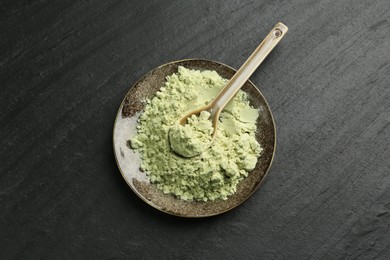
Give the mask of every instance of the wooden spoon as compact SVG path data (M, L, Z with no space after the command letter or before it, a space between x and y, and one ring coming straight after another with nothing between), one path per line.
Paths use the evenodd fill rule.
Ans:
M280 21L271 31L245 62L214 99L206 106L191 111L180 119L179 118L179 123L184 126L187 123L187 119L193 115L197 116L203 111L209 112L214 130L212 136L212 141L210 144L215 140L218 126L220 113L237 92L246 82L253 73L284 36L288 32L288 27L282 23ZM193 156L184 156L187 157L192 157L200 154L193 154Z

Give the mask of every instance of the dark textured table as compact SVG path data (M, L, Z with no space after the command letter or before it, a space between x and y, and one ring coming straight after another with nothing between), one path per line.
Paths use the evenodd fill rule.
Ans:
M94 259L99 258L164 259L390 259L390 4L389 0L373 1L80 1L21 1L5 0L0 2L0 136L0 259ZM159 212L142 202L124 182L115 163L112 148L112 127L119 104L131 85L147 71L161 64L178 59L196 57L220 61L237 68L279 20L289 25L289 33L257 72L250 78L258 85L269 102L275 117L278 135L276 158L269 175L259 190L241 206L220 216L203 219L182 219Z

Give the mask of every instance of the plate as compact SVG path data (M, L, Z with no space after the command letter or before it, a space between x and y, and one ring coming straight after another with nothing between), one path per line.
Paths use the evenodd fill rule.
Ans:
M220 214L228 211L238 206L250 197L259 186L264 179L271 166L274 156L276 141L276 135L274 119L270 109L264 97L258 89L250 80L241 89L248 93L250 104L254 107L259 109L260 116L257 121L257 127L256 138L263 148L261 155L254 170L249 173L249 175L238 184L236 193L228 197L228 200L218 200L210 202L188 202L177 198L172 195L167 195L157 188L155 184L150 183L146 174L139 169L141 160L138 153L130 148L129 141L136 133L136 129L137 121L142 112L144 105L143 100L153 97L155 94L164 84L166 76L176 73L179 66L183 66L190 69L203 70L214 70L224 78L229 79L233 76L236 70L224 64L215 61L200 59L185 59L187 60L174 61L160 66L148 72L132 86L121 103L115 120L113 132L113 145L116 161L123 178L134 192L149 205L159 210L176 216L187 217L206 217Z

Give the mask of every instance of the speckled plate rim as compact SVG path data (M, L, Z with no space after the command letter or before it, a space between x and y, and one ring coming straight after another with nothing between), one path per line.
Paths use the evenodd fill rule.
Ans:
M256 88L255 89L263 99L266 106L269 112L273 127L273 136L274 140L273 145L273 151L268 165L260 181L247 196L243 198L240 202L236 204L231 207L219 212L211 214L205 215L187 215L175 214L174 212L168 211L158 207L148 200L136 189L130 184L128 179L125 176L120 166L117 156L117 152L115 146L115 132L117 123L117 119L119 112L121 115L123 106L125 102L126 98L135 86L136 86L155 70L165 66L177 63L185 62L198 61L204 61L218 64L226 67L235 72L238 71L230 66L220 62L212 60L200 58L189 58L185 59L177 60L165 63L148 71L133 84L126 93L117 111L116 116L114 122L112 138L113 144L113 149L115 160L122 177L133 192L140 198L149 205L154 208L160 211L177 217L186 218L202 218L216 216L227 212L238 207L250 198L257 190L265 180L269 172L273 162L275 156L277 139L276 128L274 117L271 109L267 101L264 96L255 84L250 80L247 81Z

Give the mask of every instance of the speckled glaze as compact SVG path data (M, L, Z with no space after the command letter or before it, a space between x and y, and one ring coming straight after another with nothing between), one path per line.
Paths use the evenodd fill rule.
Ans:
M138 153L129 148L128 140L135 135L137 120L143 109L144 105L143 100L153 97L158 90L163 86L166 76L176 73L178 66L183 66L190 69L207 70L215 70L223 77L229 79L234 75L235 70L227 65L213 61L201 59L186 59L165 64L150 71L139 80L128 92L120 106L114 125L113 141L115 157L122 176L134 192L147 203L157 209L170 214L183 217L204 217L216 215L232 209L239 205L252 195L259 186L269 170L274 156L276 140L276 136L274 120L269 107L265 99L261 93L252 82L248 81L241 89L248 93L251 105L260 109L260 115L257 122L258 129L255 137L264 149L254 170L250 172L248 177L243 180L238 184L237 192L226 200L219 200L211 202L188 202L178 199L171 195L164 195L161 190L157 189L156 185L150 183L147 175L139 170L140 160Z

